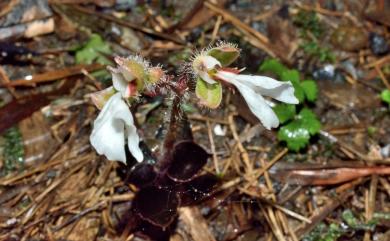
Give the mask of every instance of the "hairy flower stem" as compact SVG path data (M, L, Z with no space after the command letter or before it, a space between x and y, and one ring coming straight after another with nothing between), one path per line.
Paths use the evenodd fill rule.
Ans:
M169 162L170 151L171 151L176 141L178 132L177 131L179 119L180 111L180 105L181 101L179 96L175 95L173 99L171 108L169 124L168 125L162 146L161 147L161 158L159 158L159 160L157 164L158 168L161 170L165 169Z
M182 101L183 81L186 87L186 78L182 76L183 77L178 79L181 85L177 86L170 86L170 90L175 93L172 102L170 114L170 118L166 134L163 143L161 147L161 158L158 164L161 170L166 166L169 161L170 152L177 141L184 140L192 140L192 135L190 127L186 115L182 112L181 107Z

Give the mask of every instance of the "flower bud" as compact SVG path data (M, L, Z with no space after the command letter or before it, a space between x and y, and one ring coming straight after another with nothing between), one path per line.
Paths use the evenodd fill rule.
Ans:
M93 93L90 94L90 97L95 106L100 110L102 109L105 104L110 98L111 96L115 94L115 91L113 87L110 87L103 90Z
M128 58L119 57L115 57L115 61L119 67L115 68L110 67L108 68L111 72L113 77L113 85L115 89L121 92L123 98L127 98L137 96L137 94L143 90L146 82L148 82L149 77L148 72L150 68L149 63L138 56L132 56Z
M151 67L149 71L148 75L149 73L149 78L148 78L150 83L156 83L161 80L164 76L165 74L162 68L158 67L152 67L152 69Z
M146 72L149 67L149 64L139 57L127 58L119 57L115 57L115 62L119 65L119 69L120 71L124 76L126 81L130 82L134 79L137 79L145 81L146 79Z

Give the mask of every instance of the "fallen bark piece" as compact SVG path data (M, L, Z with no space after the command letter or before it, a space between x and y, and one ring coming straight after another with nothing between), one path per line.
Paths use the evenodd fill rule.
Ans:
M47 18L52 16L52 12L48 4L48 0L20 0L16 2L10 2L9 4L13 4L12 9L0 19L0 27L6 27L18 24L27 23L34 20L43 19Z
M47 18L49 19L41 20L37 20L24 24L19 24L8 27L2 28L0 28L0 40L5 40L13 38L23 37L30 38L40 35L47 34L53 32L54 28L54 22L53 18Z
M50 33L54 31L54 21L52 17L52 12L48 4L47 0L20 0L16 2L14 1L9 3L9 9L6 14L0 18L0 40L14 39L21 37L31 38L36 36Z
M40 109L50 103L53 97L53 96L57 96L62 95L68 93L72 86L71 81L66 81L62 86L48 93L31 95L21 99L11 101L11 102L0 108L0 134L4 132L4 131L17 123L22 120L28 117L36 111Z

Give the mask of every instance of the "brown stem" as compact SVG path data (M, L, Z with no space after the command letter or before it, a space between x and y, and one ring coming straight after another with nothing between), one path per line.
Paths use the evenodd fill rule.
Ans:
M161 147L160 158L158 158L157 167L161 170L165 169L168 164L170 161L170 152L172 149L177 139L178 135L177 129L179 128L179 123L180 101L180 97L176 95L175 96L173 100L170 115L170 119L166 134L164 138L163 144Z
M170 150L173 146L177 138L177 133L178 133L177 129L179 128L180 108L180 103L181 101L179 96L175 95L174 99L173 100L170 115L170 120L169 125L166 136L165 137L164 142L162 147L163 149L162 151L163 155Z

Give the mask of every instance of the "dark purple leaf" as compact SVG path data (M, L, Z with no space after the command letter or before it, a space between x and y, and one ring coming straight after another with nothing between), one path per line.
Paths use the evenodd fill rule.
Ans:
M154 186L150 186L141 189L136 195L134 199L134 211L143 219L151 223L160 227L166 227L170 225L175 218L177 214L177 209L180 202L176 192L166 189L161 188Z
M178 182L185 182L190 180L195 177L195 176L202 168L207 162L209 155L204 149L195 143L191 141L181 141L175 145L172 154L172 159L167 173L170 178Z
M181 192L181 205L184 206L191 205L195 203L197 203L209 197L211 194L213 190L217 185L218 183L218 179L215 175L211 174L206 174L198 177L184 184L183 184Z
M155 171L153 166L149 164L145 164L141 163L136 165L130 170L130 173L127 179L127 182L141 188L150 184L156 179L157 174Z

